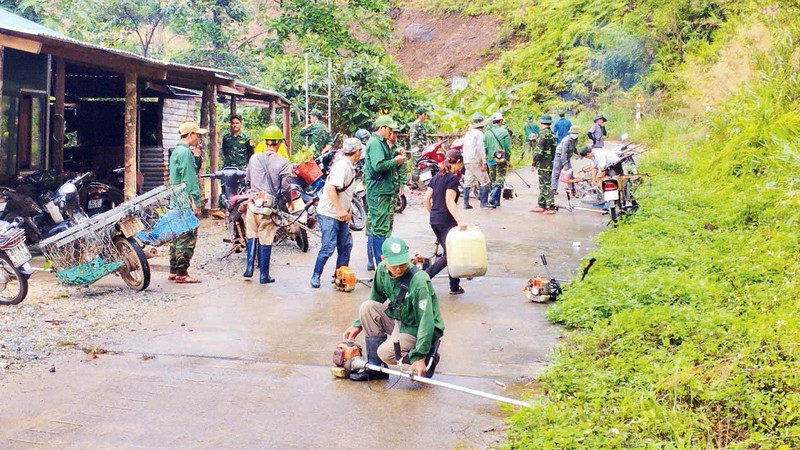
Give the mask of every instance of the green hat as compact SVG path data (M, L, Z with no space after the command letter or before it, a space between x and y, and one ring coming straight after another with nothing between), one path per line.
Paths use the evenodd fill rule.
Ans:
M377 129L383 126L390 127L395 123L392 117L388 115L381 115L375 120L374 124L374 128Z
M407 245L401 238L395 237L389 237L382 243L382 253L386 260L386 265L391 266L397 266L410 262L409 250Z
M532 119L533 118L533 114L528 114L527 116L528 120Z
M318 109L314 109L309 113L311 116L315 116L319 119L322 119L323 115L321 111Z
M552 121L552 116L549 114L543 114L539 119L539 123L544 124L552 124L553 120Z
M422 107L417 107L416 109L416 113L417 115L422 114L426 114L427 112L426 108Z
M271 140L275 141L284 139L281 129L274 125L269 125L262 134L263 140Z
M403 126L402 124L395 122L393 124L389 126L392 130L398 132L402 130Z

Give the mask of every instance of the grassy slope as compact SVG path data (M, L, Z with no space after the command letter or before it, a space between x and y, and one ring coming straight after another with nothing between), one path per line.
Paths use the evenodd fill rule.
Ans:
M654 146L645 169L655 173L639 213L599 236L598 263L584 283L576 283L549 312L549 317L572 328L541 381L546 396L536 400L536 407L517 413L512 419L508 446L516 448L793 448L800 446L800 288L796 266L800 256L798 237L800 148L800 52L795 49L800 32L797 9L769 6L735 26L768 31L771 49L754 62L756 76L742 90L732 95L705 117L685 115L650 120L641 134ZM698 61L685 64L682 81L698 82ZM705 49L710 62L730 46ZM738 38L735 27L726 30L731 43Z

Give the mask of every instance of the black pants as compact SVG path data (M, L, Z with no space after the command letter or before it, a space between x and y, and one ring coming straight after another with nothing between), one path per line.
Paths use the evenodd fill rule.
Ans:
M443 255L434 262L426 271L431 279L435 276L447 266L447 250L445 244L447 233L455 226L449 225L430 225L437 239L443 250ZM449 277L450 289L453 292L458 290L460 286L460 279Z

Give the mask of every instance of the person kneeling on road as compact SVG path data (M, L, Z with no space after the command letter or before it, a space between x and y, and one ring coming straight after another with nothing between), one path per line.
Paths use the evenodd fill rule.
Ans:
M355 189L355 181L356 175L354 165L361 157L363 145L358 138L348 138L344 142L341 156L337 157L332 166L317 208L317 215L322 234L321 245L316 261L310 283L313 288L319 288L321 283L320 279L326 262L336 249L337 252L336 268L349 265L353 241L349 226L352 213L352 200Z
M437 298L428 275L411 264L408 247L402 239L391 236L383 242L381 260L374 277L369 299L360 306L358 319L343 334L344 341L353 341L362 330L366 330L366 349L368 363L378 366L396 364L393 346L394 339L399 340L403 362L411 364L411 371L418 376L431 377L439 358L436 354L437 342L445 330ZM389 377L385 373L363 370L350 375L351 380L360 381ZM426 369L428 357L433 359L431 367ZM393 340L387 340L387 335L393 335Z

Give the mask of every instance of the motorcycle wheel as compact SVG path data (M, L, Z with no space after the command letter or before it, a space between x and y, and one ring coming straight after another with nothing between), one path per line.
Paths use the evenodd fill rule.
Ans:
M619 213L616 202L612 200L608 200L608 209L611 219L612 222L616 222L616 221L618 217Z
M349 227L352 231L359 231L364 229L366 224L366 213L363 205L360 199L354 196L352 202L352 210L353 210L350 222Z
M405 195L404 193L402 194L398 194L396 202L395 211L398 214L403 212L407 205L407 200Z
M125 238L120 236L114 239L115 246L121 254L123 260L123 264L117 272L129 288L138 291L143 291L149 286L150 280L150 267L144 252L136 241L131 238Z
M307 233L305 229L301 228L295 235L295 241L302 252L304 253L308 252L309 248L309 242Z
M28 291L28 277L12 265L4 251L0 255L0 305L14 305L18 304L24 300Z

